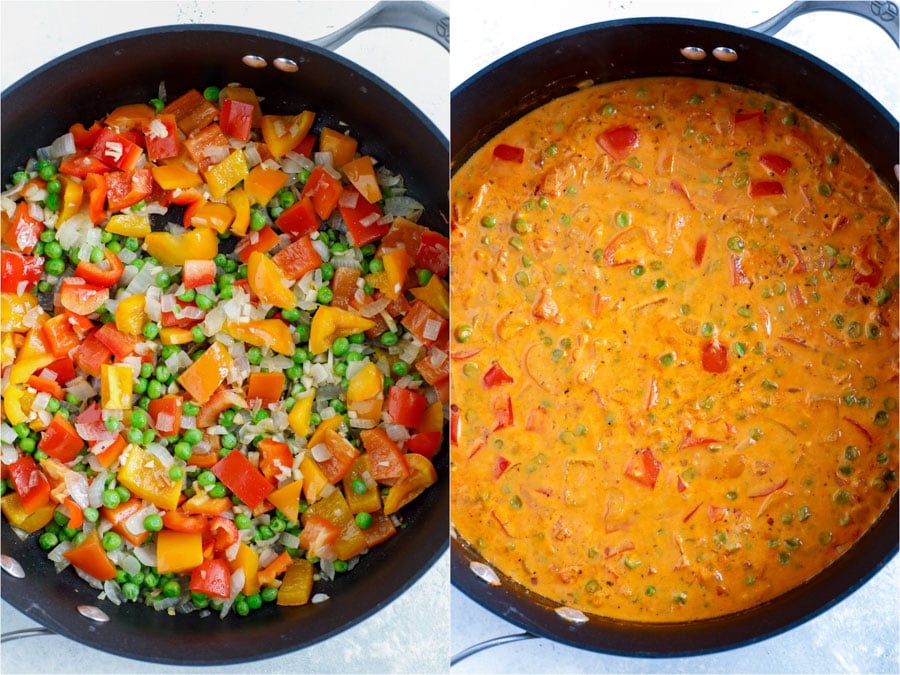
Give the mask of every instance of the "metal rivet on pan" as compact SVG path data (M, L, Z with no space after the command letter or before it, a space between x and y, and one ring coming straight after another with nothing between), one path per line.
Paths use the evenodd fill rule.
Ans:
M283 57L279 57L273 61L273 65L278 69L284 72L297 72L299 68L297 63L291 59Z
M712 51L713 56L720 61L727 62L733 62L738 59L738 55L736 51L730 48L724 47L717 47Z
M89 605L78 605L77 608L78 612L83 616L96 622L103 623L110 621L110 617L106 613L95 606Z
M12 557L2 553L0 556L0 566L5 572L14 577L21 579L26 577L25 572L20 563Z
M243 57L242 60L247 66L254 68L263 68L267 66L267 61L262 57L248 54Z
M694 61L699 61L706 58L706 52L703 48L689 46L681 49L680 52L686 59Z
M555 611L560 617L569 622L579 624L588 622L589 620L587 616L579 610L564 606L556 609Z
M495 586L499 586L501 583L497 575L491 567L479 562L474 561L470 562L470 570L479 578L489 584Z

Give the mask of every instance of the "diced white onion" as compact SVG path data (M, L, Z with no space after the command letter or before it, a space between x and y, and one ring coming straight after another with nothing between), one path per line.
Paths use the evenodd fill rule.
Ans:
M310 602L313 604L319 604L324 602L328 600L329 596L324 593L317 593L312 596Z
M435 341L439 335L443 322L432 319L427 319L422 334L425 339Z
M339 206L352 209L356 207L359 196L359 192L352 190L345 190L342 194L338 202Z
M55 159L67 156L75 153L76 149L73 133L66 133L54 140L50 147L49 155L51 159Z
M327 461L333 457L332 453L326 444L320 443L312 447L310 450L311 455L316 461L321 462Z

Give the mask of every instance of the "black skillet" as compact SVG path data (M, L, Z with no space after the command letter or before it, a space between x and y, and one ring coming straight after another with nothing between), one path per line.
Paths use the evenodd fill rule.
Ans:
M451 169L455 171L484 143L524 114L555 98L571 92L584 80L601 82L650 76L691 76L741 85L786 100L828 125L859 150L886 183L897 191L898 122L875 100L849 79L817 58L780 41L746 29L700 21L662 18L612 21L574 29L534 42L491 64L458 87L452 94ZM500 574L498 586L487 583L472 572L472 564L486 562L457 536L451 540L451 582L477 603L526 631L478 644L454 656L455 663L482 649L516 639L542 637L580 648L629 656L668 657L706 653L748 644L789 629L828 609L868 580L894 556L898 547L898 501L896 493L887 512L845 555L806 584L762 606L731 616L687 623L658 625L608 620L593 615L587 623L572 623L561 618L553 611L558 607ZM853 11L884 10L887 29L897 41L896 4L867 3L795 3L799 5L855 5ZM786 22L772 21L775 30Z
M10 86L2 95L2 175L8 177L39 147L46 145L76 122L91 123L122 103L146 101L156 96L161 80L172 98L190 89L239 81L264 96L266 113L292 114L307 108L318 112L315 127L346 124L360 143L360 152L373 155L406 179L410 194L427 206L421 223L447 234L447 140L419 110L388 84L349 61L322 48L282 35L228 26L194 25L153 28L102 40L62 56ZM33 536L21 542L4 521L2 528L2 553L20 563L26 577L3 576L2 598L50 630L97 649L130 658L181 665L217 665L277 656L318 642L376 613L414 583L446 551L448 512L448 451L437 454L438 484L403 510L406 529L362 558L354 570L316 588L331 597L327 602L293 609L267 604L247 620L237 616L200 618L197 614L172 617L129 602L120 607L96 600L97 594L70 570L57 575ZM416 4L417 29L446 44L450 38L448 18L424 3ZM412 10L406 3L381 3L367 27L389 25L410 27L403 17ZM79 606L98 606L110 619L104 623L91 620L78 611ZM269 65L254 68L244 64L245 56L261 58ZM343 32L329 45L338 45L348 36Z

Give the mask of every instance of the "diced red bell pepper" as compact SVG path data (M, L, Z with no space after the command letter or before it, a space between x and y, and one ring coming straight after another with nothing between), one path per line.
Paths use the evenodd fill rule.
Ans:
M56 374L56 381L65 384L75 378L75 371L74 364L71 358L67 357L63 357L51 363L42 370L47 370Z
M109 289L104 287L85 283L80 283L74 278L67 278L62 281L60 288L60 304L68 311L85 316L98 310L109 298Z
M702 264L707 246L707 235L704 234L699 237L695 246L694 263L698 266Z
M754 198L785 195L784 186L779 181L759 180L751 180L749 187L749 197Z
M103 519L112 523L112 528L130 543L135 546L141 546L148 537L150 533L146 531L138 534L132 533L124 524L137 512L141 510L144 506L142 499L137 497L133 497L113 508L105 507L100 508Z
M512 405L512 400L510 394L502 394L492 400L492 407L495 419L495 425L493 431L495 431L514 425L514 413Z
M43 273L44 257L23 255L15 251L4 251L0 257L0 290L5 293L13 293L21 295L31 290L40 280Z
M314 514L305 517L302 531L300 535L300 546L313 556L319 556L323 553L327 552L331 544L337 540L341 532L341 528L322 516Z
M227 488L237 495L239 499L251 508L256 508L274 488L270 482L248 460L241 452L233 451L227 455L214 465L211 470L222 482Z
M151 170L146 168L136 170L112 172L106 175L107 199L109 210L114 211L120 211L132 206L150 195L153 190L153 182Z
M58 412L49 425L44 431L38 445L38 449L60 461L65 463L73 460L85 445L84 441L78 434L74 426Z
M751 281L743 269L742 260L740 256L731 253L730 258L730 267L732 286L746 285L750 285Z
M10 479L25 512L29 514L48 503L50 498L50 487L49 482L40 467L30 455L22 455L8 467Z
M413 390L396 386L390 386L388 393L387 407L389 415L394 422L412 428L417 428L420 424L428 403L426 397Z
M184 144L190 157L198 166L202 172L227 157L231 150L230 145L220 126L214 123L209 125L186 139Z
M409 476L410 470L403 451L387 434L383 429L378 428L364 430L359 434L369 458L370 472L374 480L380 483L391 484L396 481Z
M208 518L204 515L189 515L177 510L166 512L163 516L163 523L165 528L173 531L185 533L197 533L204 532L209 528Z
M90 154L87 150L81 150L72 155L67 157L60 163L59 170L61 173L75 177L84 178L89 174L102 174L112 171L111 167Z
M317 166L312 171L301 193L301 197L310 196L317 215L324 220L329 217L340 200L343 189L340 181L329 174L321 166Z
M513 379L499 363L494 363L484 375L482 379L483 385L488 388L513 383Z
M390 229L390 224L382 222L383 215L377 203L370 203L352 186L348 186L344 189L349 193L356 192L357 197L354 206L344 205L352 202L352 198L341 200L345 202L338 207L347 226L347 236L353 246L360 247L378 240L385 236Z
M596 140L601 149L615 159L620 161L626 159L630 153L632 148L637 146L639 139L637 132L633 127L626 125L622 125L602 132Z
M91 333L72 354L75 365L79 368L87 373L96 377L101 377L101 366L111 360L112 352L104 345Z
M124 265L117 255L108 248L103 249L105 266L82 260L78 264L75 270L75 275L82 278L88 283L99 287L108 288L118 282L124 271Z
M89 173L84 177L83 184L84 190L88 192L89 212L89 216L93 224L96 225L107 219L107 212L105 208L107 192L106 181L103 174L93 173Z
M256 252L265 253L271 250L279 243L279 239L278 235L270 226L266 225L260 231L252 231L246 235L240 240L235 248L235 252L243 263L247 263L252 253Z
M313 149L318 137L315 135L310 133L305 136L303 140L294 147L293 151L308 158L312 158L313 154Z
M650 448L644 448L629 459L624 471L626 477L640 484L651 488L655 487L662 465L654 456Z
M116 567L109 559L100 539L99 530L94 529L82 542L66 551L63 555L71 564L99 581L106 581L116 577Z
M762 124L763 124L765 119L763 111L743 112L738 112L734 113L733 118L734 123L737 124L755 120Z
M19 201L16 207L8 228L3 236L3 241L18 251L27 254L31 252L37 244L44 229L44 224L30 215L28 202Z
M41 327L44 338L52 354L56 357L62 357L68 355L69 352L80 344L80 340L68 321L66 315L61 313L46 321Z
M174 100L169 102L163 110L162 114L171 114L175 116L178 126L185 135L189 136L196 131L204 128L216 119L219 113L218 109L196 89L192 89Z
M405 446L407 450L421 455L431 460L441 447L442 433L438 431L426 431L414 434L407 440Z
M446 329L447 321L423 301L418 299L410 305L409 310L401 321L402 325L408 329L417 339L428 347L435 342L442 331ZM435 327L438 331L435 336Z
M334 484L343 479L350 469L359 452L350 442L339 433L331 428L324 432L323 441L331 453L327 459L316 462L329 483Z
M176 120L173 114L161 114L156 116L150 121L143 124L142 128L144 140L149 160L156 161L175 157L179 155L180 145Z
M318 230L321 223L310 196L304 196L282 212L274 223L281 231L290 235L296 239L310 234Z
M224 599L230 597L230 583L231 573L228 560L224 558L215 558L205 561L191 571L190 590L194 593L202 593L208 596Z
M299 279L322 265L322 258L312 244L312 240L307 236L303 236L279 251L271 258L281 270L285 278L292 280Z
M239 540L239 531L233 520L222 516L218 515L212 517L209 524L209 531L215 538L214 551L219 554L223 553Z
M186 289L193 289L213 284L215 280L216 268L216 263L212 260L199 260L189 259L184 262L182 278Z
M717 340L712 340L705 343L702 348L701 355L701 363L704 370L713 373L722 373L726 372L728 365L728 351L727 346Z
M220 125L224 133L228 136L244 141L249 140L253 118L254 108L252 104L228 98L221 103L220 116Z
M150 400L148 411L154 428L161 437L168 437L176 435L180 432L181 426L183 398L179 395L169 394L159 398Z
M416 267L429 270L439 277L446 277L449 270L449 239L437 232L429 231L422 234L421 241L415 256Z
M89 153L90 155L104 163L108 166L123 171L129 171L135 168L143 153L141 147L127 138L124 134L118 133L109 127L104 127L98 136Z
M293 457L289 447L286 443L279 442L269 438L259 440L258 447L260 454L259 468L263 475L273 483L277 484L278 478L282 473L284 468L292 467Z
M500 160L517 163L523 163L524 157L525 149L521 147L500 143L493 148L493 157Z
M82 123L77 123L70 126L69 131L73 136L74 142L77 149L90 149L95 143L103 128L99 121L94 121L90 128L85 128Z
M759 163L768 170L779 175L784 175L789 171L792 166L792 162L788 159L780 155L773 153L763 153L759 158Z
M48 393L56 399L61 400L65 397L65 392L60 384L55 380L34 375L30 375L27 380L27 385L39 392L43 392Z

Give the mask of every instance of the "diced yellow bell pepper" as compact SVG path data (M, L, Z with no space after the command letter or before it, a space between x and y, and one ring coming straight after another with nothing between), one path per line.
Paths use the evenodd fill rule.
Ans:
M203 182L202 177L197 173L180 164L171 164L159 166L154 165L150 167L154 179L164 190L187 189L201 186Z
M387 298L396 299L402 292L407 273L412 266L412 260L404 248L398 248L384 254L382 257L386 279L385 287L380 288Z
M244 188L250 201L254 204L266 205L287 183L288 175L278 169L271 169L265 168L260 164L251 169L244 183Z
M344 492L351 512L355 514L361 512L373 513L381 509L380 491L376 482L372 477L369 456L364 453L356 458L350 469L343 479ZM363 480L367 488L364 493L359 494L352 488L355 479Z
M410 289L410 293L416 298L421 300L443 317L449 319L449 290L445 283L439 278L433 275L425 286Z
M174 327L169 327L160 329L159 337L162 344L166 346L171 345L179 345L193 342L193 335L191 331L187 329Z
M292 334L288 325L280 319L272 318L242 323L230 322L226 324L225 330L230 336L255 346L268 346L275 352L289 356L293 354L295 347Z
M238 148L223 160L207 169L204 174L212 196L216 200L223 198L228 191L240 183L249 174L246 158L242 149Z
M325 443L326 432L331 431L337 432L344 420L343 415L334 415L332 417L322 420L316 427L312 435L308 440L307 447L311 448L321 443Z
M235 213L234 219L231 224L231 232L236 235L243 236L247 231L250 220L250 201L244 189L236 188L227 193L226 200L229 205Z
M245 580L242 592L246 595L252 595L259 592L260 586L258 579L259 561L259 556L252 548L245 543L241 542L234 559L228 562L232 572L241 569L244 571L244 578Z
M300 438L304 438L309 434L311 414L316 391L313 387L303 398L297 398L288 416L288 421L296 436Z
M111 216L105 227L106 231L112 234L126 237L145 238L151 231L150 216L126 213L120 213Z
M30 327L24 324L24 316L38 304L36 295L29 293L21 295L5 292L0 294L0 332L10 332L22 333L28 331Z
M203 563L203 554L202 533L185 533L165 529L156 534L157 570L159 574L165 574L171 572L184 572L192 569Z
M374 321L352 312L335 307L321 306L316 311L311 322L309 346L311 353L315 355L324 352L329 349L338 337L345 337L366 331L375 325Z
M0 338L0 369L6 368L8 365L12 364L16 356L16 348L12 332L4 332Z
M352 377L349 381L347 389L347 399L348 403L352 403L365 400L373 397L383 391L383 375L379 368L373 363L368 363Z
M62 184L62 194L60 215L57 221L57 227L72 216L79 211L82 204L84 191L83 185L79 179L63 174L59 174L59 179Z
M0 509L7 520L11 525L28 533L36 532L48 524L53 517L55 509L55 504L50 502L38 508L30 514L25 511L18 495L14 491L0 497Z
M274 506L287 518L289 522L297 522L299 515L299 502L303 484L303 479L292 482L272 492L265 498Z
M443 428L443 404L439 401L437 401L427 407L423 416L422 421L417 430L421 432L441 432Z
M247 279L251 289L259 298L261 302L273 305L283 309L290 309L296 307L296 299L292 291L283 284L284 277L280 269L275 262L260 251L253 251L248 260L248 272Z
M300 471L303 477L303 483L302 487L305 500L311 505L321 497L322 490L329 484L327 478L321 469L308 452L301 461L300 467Z
M127 297L120 301L116 308L115 315L116 328L121 331L127 334L137 336L141 334L146 317L144 311L146 297L144 293L140 293Z
M220 234L224 234L229 228L234 220L235 215L234 211L228 204L217 202L204 202L194 211L190 219L192 227L207 227L211 228Z
M51 364L55 359L54 355L47 353L35 356L23 357L24 348L20 351L19 356L9 370L9 382L13 384L21 384L27 382L28 378L39 370Z
M315 113L310 111L304 111L297 115L278 116L274 115L264 115L261 119L261 129L265 143L272 155L276 158L280 158L299 144L305 137L309 131L315 119Z
M407 453L406 458L410 471L409 476L402 479L392 486L384 501L384 515L391 515L420 495L426 489L437 481L437 474L431 462L423 456L416 453Z
M7 422L14 426L26 422L28 419L30 408L26 401L27 394L26 390L16 384L9 384L3 393L3 407Z
M152 503L161 509L172 510L177 507L183 483L183 478L176 481L170 478L168 469L159 458L136 445L130 444L123 452L122 456L124 460L117 473L117 480L135 495Z
M164 265L183 266L186 260L192 259L199 260L211 260L218 254L218 239L214 230L207 228L197 228L177 235L166 232L152 232L145 237L146 251Z
M307 604L311 595L313 585L314 567L312 563L303 558L295 560L285 573L277 597L276 604L282 606L301 606Z
M132 408L133 383L133 372L130 366L122 364L101 364L101 407L106 410L128 410Z
M323 517L336 526L342 528L338 539L331 545L338 559L348 560L362 552L366 547L366 541L364 536L355 521L354 516L341 490L335 490L315 503L310 505L300 519L305 523L310 516L315 515Z

